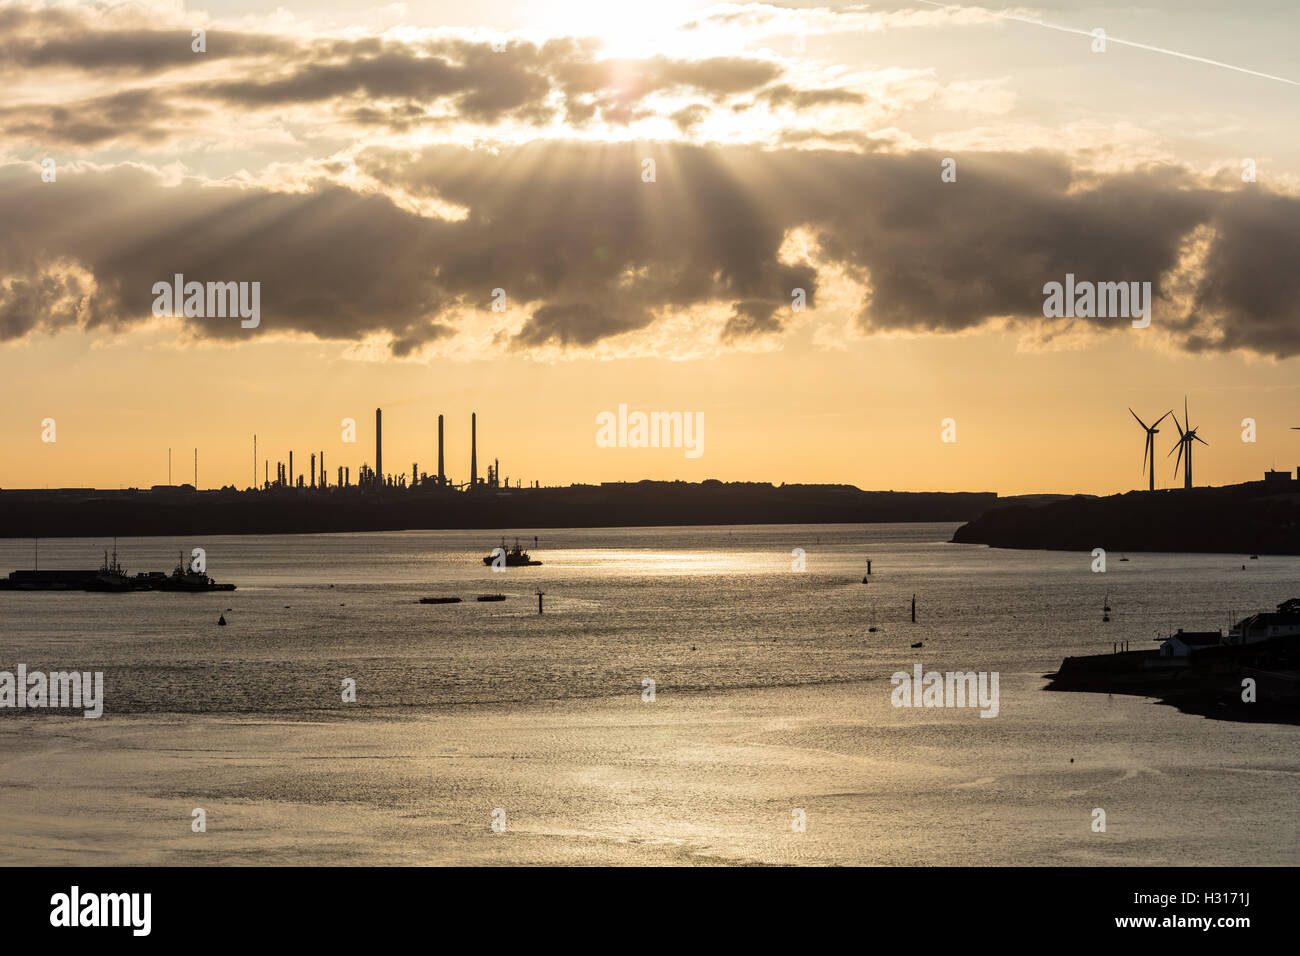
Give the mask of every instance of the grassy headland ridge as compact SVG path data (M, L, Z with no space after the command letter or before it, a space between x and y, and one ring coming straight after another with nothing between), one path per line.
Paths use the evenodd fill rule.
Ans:
M1212 552L1254 554L1300 554L1300 482L1268 483L1260 481L1230 486L1129 493L1099 498L1078 496L1037 506L1014 505L989 511L959 528L952 540L959 543L979 543L1002 548L1089 551L1098 547L1116 551Z

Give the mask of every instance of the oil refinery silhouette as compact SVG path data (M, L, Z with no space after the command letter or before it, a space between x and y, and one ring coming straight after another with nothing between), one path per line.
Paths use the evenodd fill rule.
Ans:
M253 436L253 487L200 490L196 449L194 484L174 485L170 483L145 489L101 490L86 488L0 491L0 537L71 537L203 534L300 533L479 528L485 529L742 524L860 523L918 521L952 522L969 520L1000 504L995 492L868 492L849 485L703 481L612 482L548 487L503 477L498 457L479 474L477 414L472 412L468 481L457 482L447 473L443 415L437 417L437 472L428 474L414 461L409 472L389 473L383 467L383 409L375 409L374 466L360 462L354 479L351 465L339 465L331 482L323 450L310 453L301 472L290 449L282 460L257 459L257 436Z

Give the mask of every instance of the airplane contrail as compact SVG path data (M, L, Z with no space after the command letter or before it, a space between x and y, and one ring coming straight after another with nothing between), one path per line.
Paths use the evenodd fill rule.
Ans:
M1159 53L1230 70L1295 86L1300 86L1300 82L1294 80L1199 56L1119 38L1107 34L1105 38L1106 42ZM1085 36L1092 36L1092 31L1064 26L1029 17L997 11L982 7L975 7L1001 18L1035 25L1062 32ZM969 9L959 5L940 3L933 0L919 0L919 2L946 9L954 10Z

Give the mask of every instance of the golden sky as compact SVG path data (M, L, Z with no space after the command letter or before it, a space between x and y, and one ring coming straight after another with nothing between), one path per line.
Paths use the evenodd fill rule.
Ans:
M478 412L480 475L495 456L505 477L552 484L662 478L851 483L869 489L1107 493L1141 486L1142 434L1127 408L1150 420L1186 400L1208 446L1197 449L1196 483L1231 483L1300 464L1295 357L1300 351L1300 199L1292 48L1300 14L1283 4L1155 4L1136 9L1069 3L1007 9L902 2L864 6L686 3L288 4L272 15L255 4L143 4L106 11L79 4L0 3L0 221L1 487L145 486L166 481L169 446L175 481L190 480L197 446L200 486L251 483L253 434L270 463L323 450L328 466L373 464L373 409L385 408L385 471L435 470L435 416L447 415L448 472L468 478L469 412ZM1152 283L1151 325L1134 329L1128 316L1044 318L1042 286L1069 274L1088 281ZM597 446L595 416L619 408L704 414L704 453ZM260 282L260 319L155 316L153 285L179 273L189 281ZM1157 484L1175 486L1172 421L1158 435ZM357 444L339 440L345 417L358 421ZM1245 418L1256 420L1257 442L1241 441ZM55 419L57 441L42 442L43 420ZM941 441L941 422L951 418L957 441Z

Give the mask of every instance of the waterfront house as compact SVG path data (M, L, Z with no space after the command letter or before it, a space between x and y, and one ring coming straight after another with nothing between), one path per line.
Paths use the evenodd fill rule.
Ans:
M1209 632L1187 632L1180 629L1177 633L1171 636L1162 643L1159 652L1162 657L1186 657L1194 650L1221 645L1224 636L1219 631Z
M1274 638L1300 635L1300 598L1294 598L1279 604L1276 612L1262 612L1243 619L1229 630L1225 643L1234 644L1247 644Z

